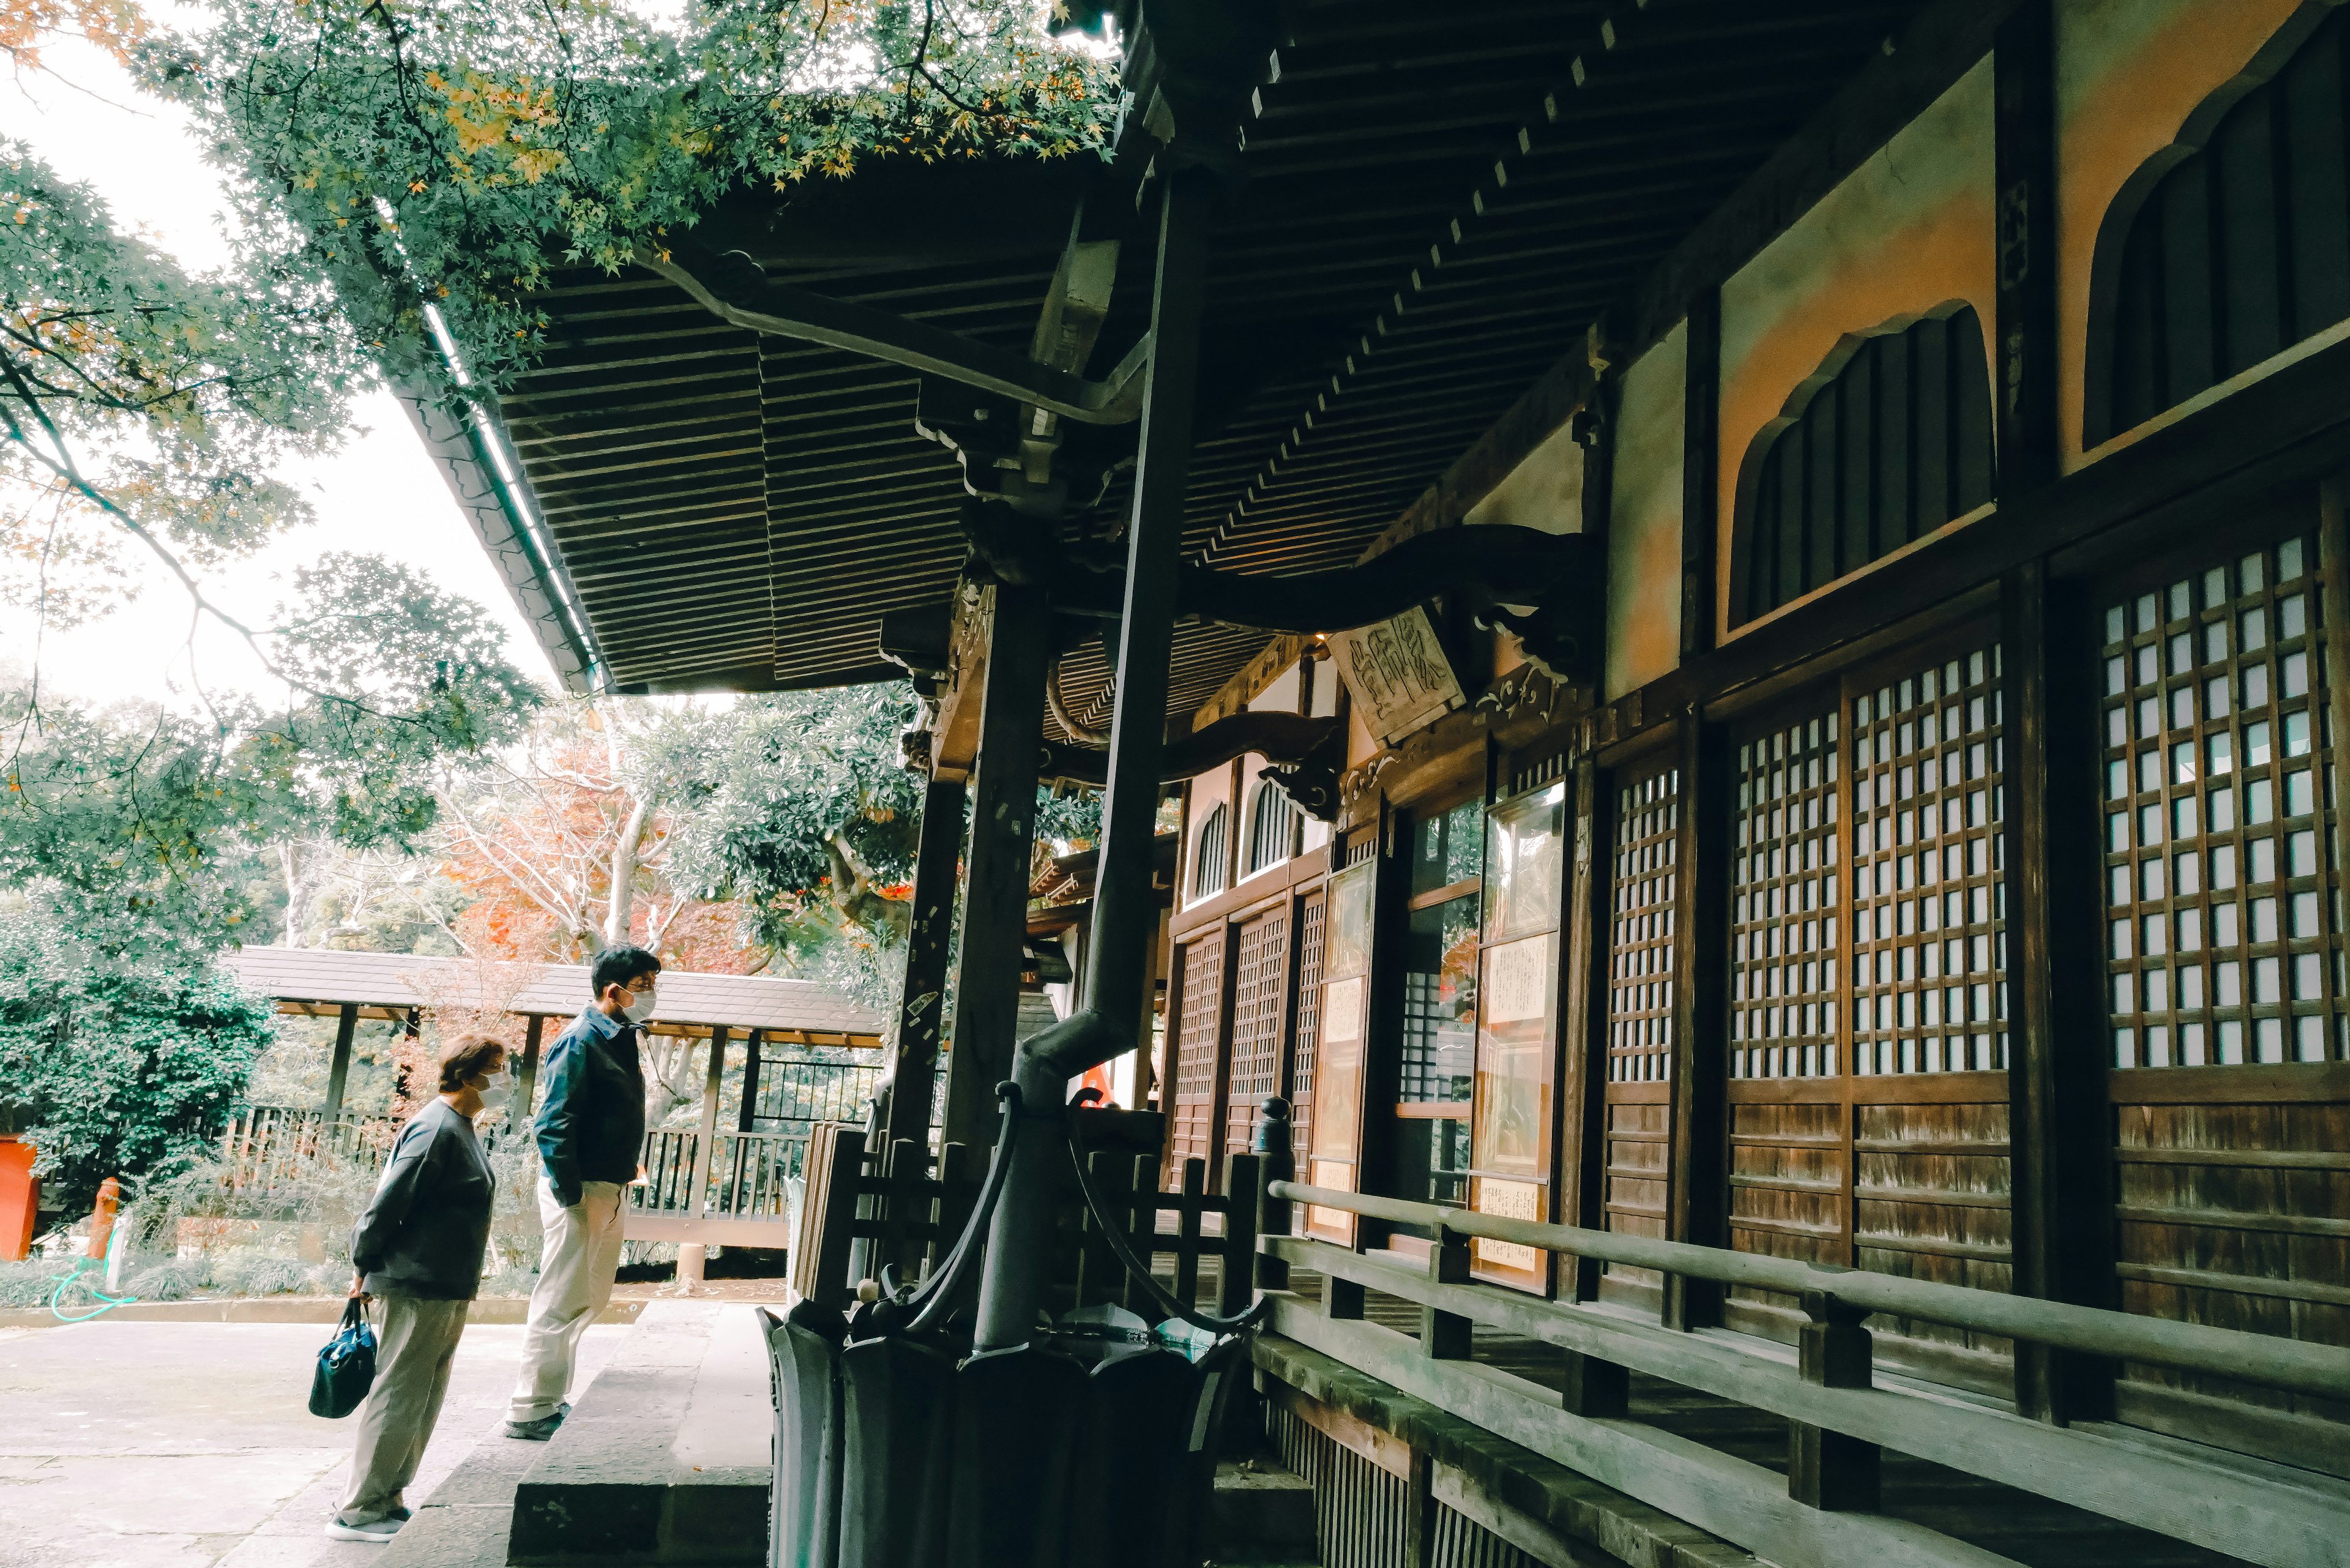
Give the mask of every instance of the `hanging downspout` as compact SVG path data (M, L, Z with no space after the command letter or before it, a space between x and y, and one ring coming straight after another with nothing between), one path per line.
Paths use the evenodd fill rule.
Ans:
M1158 925L1158 898L1152 885L1155 827L1176 604L1177 574L1191 449L1211 176L1201 169L1179 169L1165 175L1153 315L1128 556L1106 805L1083 1008L1021 1044L1013 1062L1024 1125L991 1229L975 1332L977 1350L1005 1349L1032 1338L1052 1244L1055 1196L1066 1155L1060 1127L1072 1077L1136 1046L1142 1015L1144 961Z

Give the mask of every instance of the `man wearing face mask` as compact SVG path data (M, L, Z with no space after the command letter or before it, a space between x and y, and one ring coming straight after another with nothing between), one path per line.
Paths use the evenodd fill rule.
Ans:
M593 1002L556 1040L546 1059L545 1101L536 1118L536 1137L543 1172L538 1195L544 1234L541 1267L531 1302L519 1377L504 1430L509 1438L546 1441L562 1423L580 1336L610 1300L621 1248L625 1189L637 1174L645 1128L645 1094L637 1028L653 1014L660 961L645 950L625 946L598 953L590 970Z

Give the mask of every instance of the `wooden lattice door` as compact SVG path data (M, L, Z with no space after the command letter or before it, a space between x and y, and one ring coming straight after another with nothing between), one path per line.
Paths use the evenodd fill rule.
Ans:
M1186 1158L1210 1159L1214 1155L1218 1072L1224 993L1225 933L1220 927L1179 948L1176 970L1180 982L1174 1040L1169 1173L1172 1180Z
M1246 1152L1250 1146L1253 1123L1263 1098L1282 1092L1282 1050L1289 1010L1290 912L1284 906L1239 926L1235 946L1231 1058L1222 1147L1225 1152Z

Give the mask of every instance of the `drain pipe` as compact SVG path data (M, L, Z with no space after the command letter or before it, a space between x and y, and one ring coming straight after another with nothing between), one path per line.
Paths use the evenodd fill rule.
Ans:
M991 1229L975 1332L975 1348L983 1352L1022 1345L1033 1337L1053 1240L1053 1207L1066 1162L1062 1123L1071 1078L1138 1045L1144 1007L1143 975L1159 919L1152 876L1180 543L1191 453L1211 175L1191 167L1165 174L1153 307L1153 348L1147 374L1118 654L1116 694L1084 1007L1020 1046L1012 1069L1024 1121Z

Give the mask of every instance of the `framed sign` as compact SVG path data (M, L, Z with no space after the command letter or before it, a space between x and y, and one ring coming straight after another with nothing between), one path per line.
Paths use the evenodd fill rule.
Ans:
M1334 875L1328 887L1324 969L1319 1010L1319 1032L1307 1166L1308 1184L1358 1192L1367 1012L1374 862L1365 862ZM1305 1212L1305 1232L1350 1247L1356 1237L1356 1215L1310 1205Z
M1417 606L1383 622L1327 637L1327 644L1367 729L1384 744L1392 744L1438 715L1465 703L1465 697L1424 608Z
M1558 1037L1555 1012L1565 833L1564 784L1494 806L1488 819L1482 961L1472 1134L1471 1207L1481 1213L1529 1220L1548 1220L1553 1088ZM1533 1247L1479 1237L1471 1245L1471 1278L1541 1293L1549 1289L1549 1258Z

